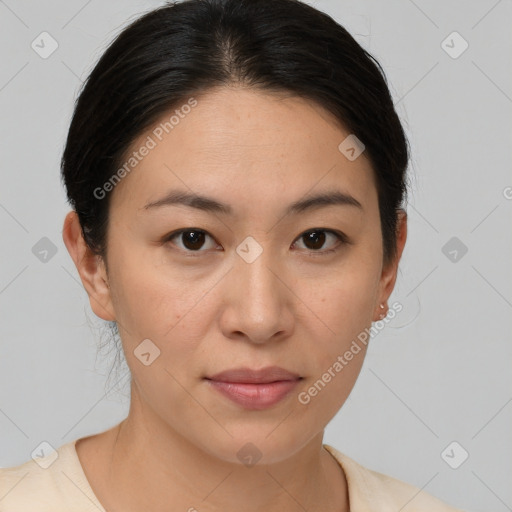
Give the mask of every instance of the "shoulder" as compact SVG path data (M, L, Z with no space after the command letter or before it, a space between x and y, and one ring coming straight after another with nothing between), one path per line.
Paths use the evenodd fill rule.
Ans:
M464 512L460 509L454 508L415 486L392 477L366 468L329 445L323 446L336 458L345 473L348 486L349 499L352 512L394 511L399 510L403 512Z
M53 451L48 444L48 450L44 449L41 457L36 457L17 466L5 468L0 468L0 512L26 512L30 510L40 512L99 512L94 503L94 497L90 495L88 483L77 458L74 446L74 440Z

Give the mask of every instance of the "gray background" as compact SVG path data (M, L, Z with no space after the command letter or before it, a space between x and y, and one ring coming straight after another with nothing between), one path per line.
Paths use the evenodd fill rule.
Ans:
M412 483L457 506L476 511L512 511L511 371L512 245L510 225L512 203L511 148L512 78L510 60L512 41L512 6L510 1L326 0L308 2L330 14L383 64L412 146L409 234L394 299L405 305L401 314L373 339L362 373L349 400L327 428L325 440L366 466ZM155 1L46 1L0 0L0 108L1 174L0 203L1 248L0 287L0 466L11 466L28 460L33 449L44 440L57 447L68 441L106 429L122 420L129 410L126 366L109 374L114 355L106 349L97 354L97 342L108 339L101 320L94 316L77 272L62 240L62 224L68 209L59 176L59 162L77 89L115 33L142 12L163 3ZM30 45L45 30L59 43L56 51L44 60ZM440 455L453 440L459 444L449 454L452 465L467 451L470 457L455 470ZM36 255L45 236L56 248L43 261ZM460 56L464 44L455 31L470 45Z

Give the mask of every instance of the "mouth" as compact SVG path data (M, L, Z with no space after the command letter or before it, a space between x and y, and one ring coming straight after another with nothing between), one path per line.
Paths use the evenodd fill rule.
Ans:
M247 368L239 368L223 371L205 379L211 387L236 404L246 409L259 410L268 408L282 401L298 384L302 377L297 374L276 366L272 366L258 370Z
M244 367L226 370L206 378L213 381L237 383L252 384L264 384L281 381L293 381L302 378L297 374L289 371L277 366L270 366L265 368L257 370Z

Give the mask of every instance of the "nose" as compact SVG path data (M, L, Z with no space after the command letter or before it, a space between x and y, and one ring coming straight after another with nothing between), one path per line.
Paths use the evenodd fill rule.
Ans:
M236 254L234 260L234 265L223 284L225 301L224 306L220 319L222 332L228 338L233 338L245 339L253 343L261 344L286 338L292 334L294 322L293 308L294 294L280 264L271 256L270 251L264 250L254 261L250 262Z

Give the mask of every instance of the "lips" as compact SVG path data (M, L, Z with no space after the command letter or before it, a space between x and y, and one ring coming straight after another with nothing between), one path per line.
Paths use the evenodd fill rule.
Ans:
M297 374L276 366L272 366L259 370L255 370L248 368L240 368L223 371L205 379L211 387L236 404L246 409L259 410L271 407L285 398L296 386L302 378Z
M277 366L272 366L257 370L246 368L238 368L224 371L216 374L211 377L207 377L208 380L223 382L253 384L262 384L280 381L292 381L300 379L299 375L286 370Z

